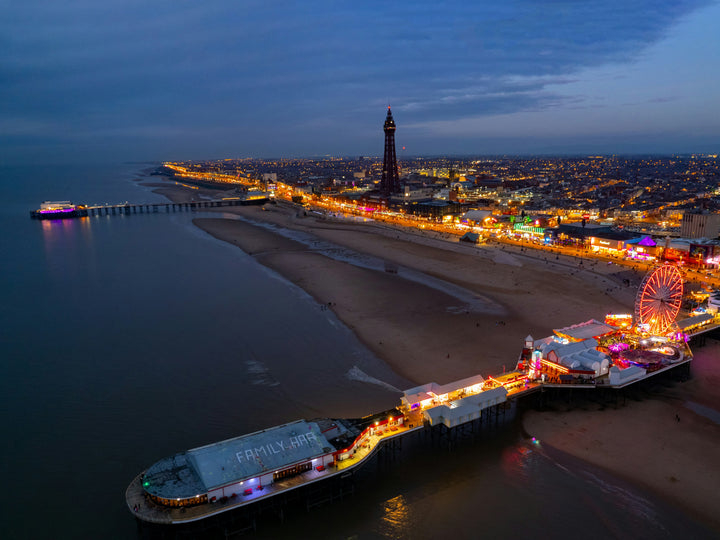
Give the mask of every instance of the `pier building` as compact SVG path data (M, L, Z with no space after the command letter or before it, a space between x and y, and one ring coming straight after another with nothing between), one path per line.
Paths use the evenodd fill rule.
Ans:
M437 405L465 397L465 395L479 392L482 388L484 382L484 378L480 374L457 381L443 385L433 382L422 385L405 391L401 399L401 406L409 410L414 410L418 408L427 408L433 403Z
M316 467L320 468L334 461L333 448L321 432L316 422L298 421L186 451L158 461L145 472L142 483L144 489L150 499L159 504L172 507L188 506L215 501L269 485L275 480L301 473Z
M44 201L38 210L31 211L31 217L37 219L62 219L80 217L84 217L88 215L87 209L85 207L72 204L70 201Z
M485 389L462 398L428 408L423 411L423 418L426 424L430 426L443 425L447 428L454 428L481 419L484 410L503 404L507 401L508 390L503 386Z

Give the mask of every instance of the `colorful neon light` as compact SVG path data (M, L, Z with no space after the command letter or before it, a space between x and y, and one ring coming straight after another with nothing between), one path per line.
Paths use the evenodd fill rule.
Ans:
M544 365L552 369L554 369L561 372L565 374L569 373L569 368L566 367L556 363L549 361L545 359L542 359L541 362Z
M628 314L613 314L611 313L606 315L605 319L605 323L610 325L619 327L624 328L629 328L632 324L632 315Z
M649 333L656 335L661 335L667 332L673 323L680 309L682 300L683 282L682 276L675 265L665 264L656 268L646 275L639 289L636 301L635 312L637 324L641 327L647 326Z
M64 208L60 209L56 209L38 210L38 213L44 214L59 213L64 213L73 212L77 209L73 208Z

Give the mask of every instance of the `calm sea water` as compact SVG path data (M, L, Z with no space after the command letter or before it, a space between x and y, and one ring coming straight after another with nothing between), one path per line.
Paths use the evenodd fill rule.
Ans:
M164 200L133 182L145 165L106 166L0 168L3 201L0 338L4 500L0 507L3 538L137 538L136 524L124 504L124 489L139 471L168 454L298 418L362 415L396 405L398 395L386 387L407 385L369 352L329 313L298 289L264 269L237 249L213 239L191 225L192 213L119 216L48 222L31 221L27 213L45 199L70 199L76 202L151 202ZM264 523L256 537L394 538L399 537L557 536L673 538L681 531L707 537L709 532L682 514L634 488L538 448L528 448L518 431L511 428L492 440L451 453L415 455L373 479L352 499L312 513L295 515L283 525Z

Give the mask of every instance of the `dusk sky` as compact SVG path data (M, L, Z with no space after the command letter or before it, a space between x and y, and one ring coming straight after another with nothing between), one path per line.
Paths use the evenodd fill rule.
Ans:
M273 157L382 155L385 108L391 104L397 127L398 156L460 154L720 153L720 2L701 0L607 0L593 2L576 0L420 1L409 2L339 1L286 2L234 0L187 1L183 0L0 0L0 164L35 162L169 160L238 157Z

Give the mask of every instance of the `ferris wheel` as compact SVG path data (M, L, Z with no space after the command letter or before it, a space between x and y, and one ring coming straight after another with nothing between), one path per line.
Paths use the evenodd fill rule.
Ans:
M683 278L676 266L669 264L664 264L654 268L644 277L637 294L635 305L635 316L636 324L646 328L649 333L656 335L661 335L667 332L673 324L681 306L683 290Z

